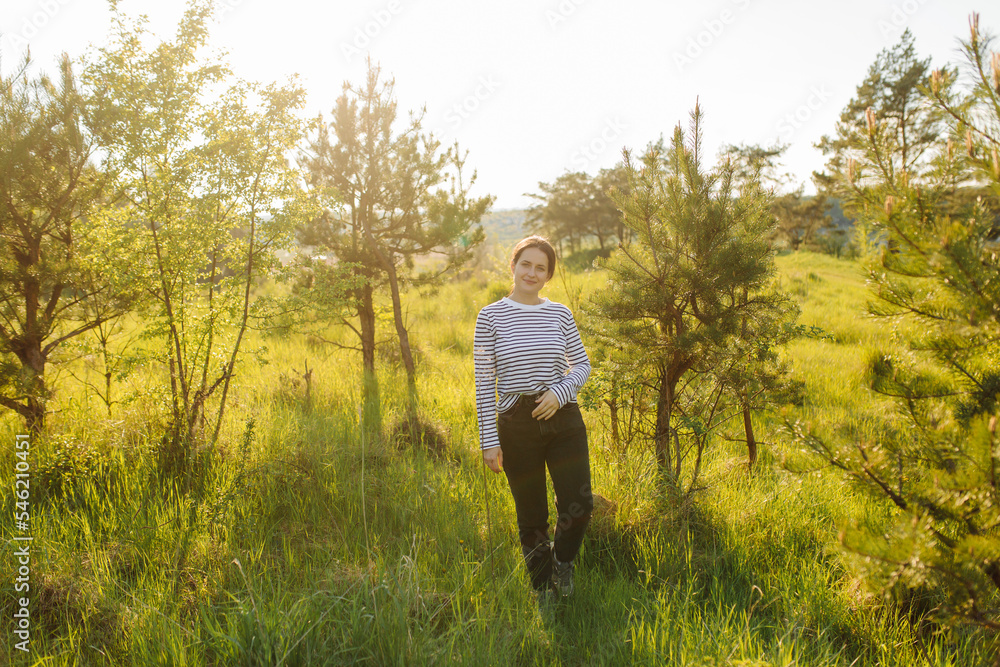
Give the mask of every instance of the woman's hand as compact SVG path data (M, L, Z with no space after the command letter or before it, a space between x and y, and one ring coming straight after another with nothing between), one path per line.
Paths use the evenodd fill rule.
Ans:
M555 414L559 407L558 399L552 390L548 390L540 397L535 402L539 404L530 415L536 419L543 419L548 420Z
M483 451L483 456L487 466L495 473L499 473L501 471L503 464L503 459L501 447L497 446Z

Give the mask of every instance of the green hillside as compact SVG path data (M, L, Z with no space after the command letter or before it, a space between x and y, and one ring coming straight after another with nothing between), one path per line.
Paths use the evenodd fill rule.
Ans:
M525 213L524 209L502 209L488 212L482 219L481 223L486 234L487 240L505 247L511 246L518 240L524 237L527 233L524 227Z

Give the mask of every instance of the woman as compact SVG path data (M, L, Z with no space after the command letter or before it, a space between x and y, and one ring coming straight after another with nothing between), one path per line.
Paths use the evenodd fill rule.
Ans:
M553 591L566 598L573 591L573 561L579 551L593 507L586 429L575 396L590 374L590 365L571 312L566 306L538 296L555 271L556 255L550 243L540 236L531 236L515 245L510 265L514 287L508 296L483 308L478 315L474 340L475 375L480 442L486 464L496 474L502 469L508 480L515 503L520 542L533 589L541 594ZM558 513L554 544L550 544L545 469L547 465L553 482Z

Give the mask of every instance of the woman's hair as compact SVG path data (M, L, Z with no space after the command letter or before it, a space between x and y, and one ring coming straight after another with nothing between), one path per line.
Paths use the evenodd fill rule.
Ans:
M556 263L556 257L555 250L546 238L537 235L533 235L523 239L514 247L511 258L510 265L512 273L524 250L531 248L538 248L545 254L548 260L548 277L551 278L554 274Z

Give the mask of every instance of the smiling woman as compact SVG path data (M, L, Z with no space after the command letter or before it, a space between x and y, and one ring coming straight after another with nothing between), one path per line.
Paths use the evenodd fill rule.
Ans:
M529 237L519 243L512 260L512 271L514 279L512 291L508 298L519 303L530 305L538 305L542 303L542 299L538 295L541 289L554 273L554 269L556 261L554 252L551 246L540 237Z
M495 472L504 471L514 497L520 541L533 588L543 597L554 591L566 598L573 591L573 561L579 550L593 507L586 428L575 398L592 370L571 312L566 307L538 295L555 271L556 256L547 239L532 235L516 245L510 263L513 285L510 295L481 309L477 319L474 346L477 411L481 446L486 464ZM558 513L554 545L549 541L545 466L552 477Z

